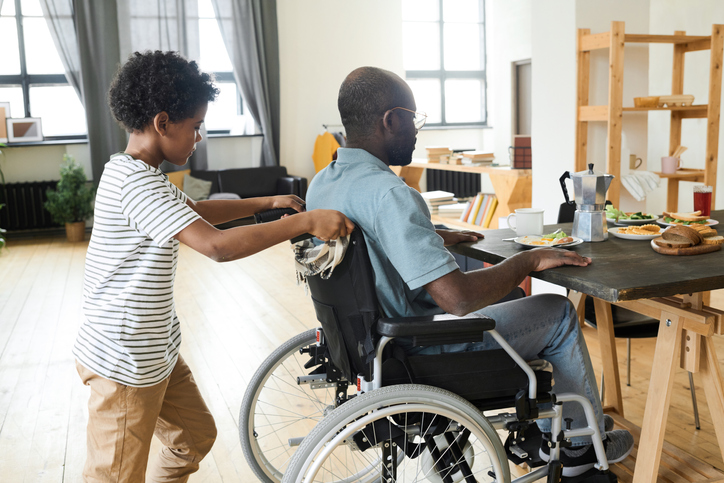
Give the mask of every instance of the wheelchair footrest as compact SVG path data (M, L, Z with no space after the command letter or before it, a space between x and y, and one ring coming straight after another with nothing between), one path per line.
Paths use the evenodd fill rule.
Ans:
M598 470L594 468L576 477L561 477L561 483L617 483L618 481L617 476L612 471L604 472Z
M539 451L543 437L542 433L535 422L530 422L516 432L511 432L505 442L504 446L509 460L517 465L525 463L532 468L544 465L546 462L541 459ZM520 431L523 431L521 438L515 436L521 436Z

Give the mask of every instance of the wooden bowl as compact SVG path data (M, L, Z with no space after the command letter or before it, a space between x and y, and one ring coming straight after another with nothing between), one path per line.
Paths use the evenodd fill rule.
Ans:
M657 107L659 100L659 96L652 96L648 97L634 97L634 107Z

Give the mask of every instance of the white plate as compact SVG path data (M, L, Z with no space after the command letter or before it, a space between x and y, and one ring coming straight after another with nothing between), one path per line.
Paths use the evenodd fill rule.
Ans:
M663 217L655 221L662 225L668 226L672 226L679 225L677 222L677 224L669 223L665 222ZM704 225L708 226L712 226L720 223L716 220L712 219L707 219L707 223ZM683 225L686 226L688 225Z
M582 238L576 237L570 237L575 239L571 242L565 244L547 245L543 245L531 242L539 241L543 237L537 236L522 236L514 239L515 242L523 246L530 247L539 247L544 246L566 248L578 245L584 242Z
M606 217L607 222L618 225L642 225L651 223L651 224L655 223L659 215L651 215L655 217L650 219L646 219L624 220L620 219L617 221L613 218Z
M618 232L619 228L616 227L608 229L609 234L611 234L616 237L624 239L633 240L650 240L661 236L662 232L661 230L657 233L653 233L650 235L639 235L623 233Z

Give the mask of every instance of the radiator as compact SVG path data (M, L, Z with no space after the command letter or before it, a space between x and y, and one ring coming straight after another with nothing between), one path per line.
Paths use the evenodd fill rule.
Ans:
M47 189L55 189L59 181L44 181L38 182L9 183L0 186L0 204L5 204L0 211L0 227L9 231L22 230L33 230L59 227L60 225L52 221L50 214L43 205L47 198L46 193Z
M427 191L441 190L455 193L455 197L462 198L475 196L481 189L481 175L477 173L469 173L463 172L428 169L426 171Z

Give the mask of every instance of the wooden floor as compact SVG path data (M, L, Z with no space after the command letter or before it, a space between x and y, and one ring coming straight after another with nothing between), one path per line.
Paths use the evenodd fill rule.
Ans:
M59 238L11 242L0 254L0 480L12 482L79 482L84 460L88 389L79 382L71 352L79 323L84 259L87 243L70 244ZM219 265L183 246L176 280L176 305L182 324L183 340L182 351L216 420L219 435L211 454L202 462L200 471L191 477L191 482L248 482L255 481L241 453L237 428L238 412L246 384L262 359L284 340L316 324L313 308L303 288L296 286L290 246L284 243L251 258ZM704 398L703 388L697 387L702 430L694 429L688 378L682 369L676 378L666 437L673 445L689 450L699 458L720 469L724 467ZM631 386L622 388L627 419L640 426L653 355L654 340L633 341ZM584 330L595 368L601 367L594 330ZM622 379L625 383L625 340L618 341ZM724 359L724 340L716 339L720 364ZM713 294L715 306L724 307L724 293ZM152 454L159 449L156 441Z

